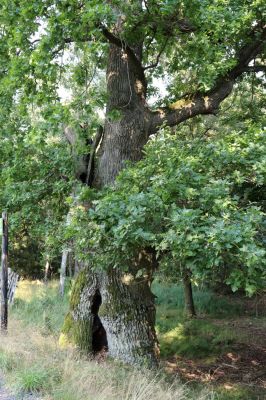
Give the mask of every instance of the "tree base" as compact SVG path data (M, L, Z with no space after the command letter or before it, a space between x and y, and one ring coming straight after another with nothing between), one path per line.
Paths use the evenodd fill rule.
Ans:
M109 356L124 362L135 365L143 364L147 367L156 367L159 353L158 344L154 327L155 323L155 315L154 296L151 292L149 284L145 279L137 279L130 275L113 270L107 273L93 274L83 269L78 276L75 282L70 301L70 310L65 319L60 340L61 344L71 343L91 354L107 350Z

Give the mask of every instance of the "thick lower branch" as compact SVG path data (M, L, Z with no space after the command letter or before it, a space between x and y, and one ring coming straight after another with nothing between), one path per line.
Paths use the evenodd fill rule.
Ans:
M238 77L239 77L244 73L255 69L249 66L249 64L255 57L263 51L264 44L266 36L266 29L265 25L259 33L255 28L249 38L249 42L239 50L235 66L223 76L218 77L216 83L212 89L204 93L196 93L188 98L188 96L178 101L169 107L162 108L153 113L150 128L150 134L154 134L162 125L175 126L186 120L201 114L212 114L216 113L222 101L229 96Z

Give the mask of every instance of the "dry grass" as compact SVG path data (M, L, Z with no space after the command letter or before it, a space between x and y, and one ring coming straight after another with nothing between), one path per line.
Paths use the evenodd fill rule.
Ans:
M99 364L95 361L89 360L77 353L74 349L62 350L58 345L56 338L52 336L43 336L38 330L34 330L11 318L8 335L1 337L0 353L5 354L6 369L2 362L2 367L5 371L7 382L11 389L22 392L27 390L38 391L43 395L42 399L65 400L171 400L183 400L188 398L188 390L177 381L171 384L167 382L162 374L149 371L137 370L129 367L125 367L109 361ZM195 397L199 399L208 398L203 395Z
M10 317L8 335L1 337L0 348L0 367L4 372L8 386L16 392L38 391L38 399L51 400L175 400L195 399L200 400L213 398L211 394L198 393L193 395L187 388L177 380L171 383L167 381L163 372L158 372L142 370L138 370L109 361L99 363L80 355L74 348L61 349L58 344L58 335L54 333L49 335L40 326L29 323L33 319L28 319L26 325L24 320L18 319L19 311L18 307ZM20 300L29 301L38 298L38 293L46 289L41 285L37 285L33 288L23 282L17 295Z

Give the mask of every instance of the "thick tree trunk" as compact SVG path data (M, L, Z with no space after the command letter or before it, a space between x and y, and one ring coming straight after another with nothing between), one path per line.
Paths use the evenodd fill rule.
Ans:
M71 301L71 309L66 319L61 340L74 340L80 347L89 351L95 351L108 346L109 355L117 359L133 364L144 364L150 366L156 365L158 356L158 346L154 327L155 323L155 314L154 297L150 290L150 278L136 278L132 275L123 273L110 265L109 271L93 274L87 270L80 273L75 283ZM149 114L145 106L145 83L141 74L125 52L114 45L111 45L107 73L107 87L109 96L106 119L103 136L99 152L94 181L94 186L100 188L106 185L112 185L118 173L124 166L126 161L137 161L141 159L143 146L148 141ZM142 259L147 269L151 270L154 257L148 256ZM119 110L119 117L114 121L110 113L114 110Z
M150 290L148 282L142 278L138 279L132 279L132 276L125 275L120 273L115 270L111 270L109 274L104 274L101 284L101 290L103 303L99 310L99 314L107 335L109 354L114 357L132 364L143 364L151 366L156 364L158 353L158 349L155 331L154 327L155 323L155 316L154 297Z
M196 314L193 297L192 286L190 278L189 273L186 272L183 278L184 293L185 305L185 311L187 315L191 317L196 316Z
M60 340L62 345L72 341L81 349L91 353L97 352L106 349L111 357L118 359L131 364L143 364L147 366L153 366L157 364L158 346L154 327L155 323L154 295L150 291L148 281L142 278L135 279L132 275L121 273L111 268L108 273L94 274L87 270L81 271L76 281L71 298L70 311L66 317Z

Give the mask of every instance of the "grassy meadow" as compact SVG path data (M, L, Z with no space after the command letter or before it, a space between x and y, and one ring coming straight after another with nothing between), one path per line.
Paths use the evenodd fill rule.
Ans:
M180 287L155 282L153 287L157 303L157 329L161 350L161 368L157 371L144 371L125 366L108 359L103 361L89 359L86 355L78 353L76 349L61 349L58 344L59 334L68 305L68 299L71 288L70 281L64 299L58 293L58 283L54 281L46 285L40 282L21 281L17 290L15 302L10 312L8 335L1 337L0 350L0 365L6 384L13 393L22 396L27 393L34 393L37 399L72 400L159 400L163 399L220 400L230 399L241 400L264 399L263 384L259 385L254 381L240 382L233 377L226 379L218 374L221 368L229 368L229 372L243 372L236 362L229 367L224 357L229 354L235 355L236 350L249 343L250 337L245 324L252 324L252 328L257 329L258 335L266 328L265 316L256 317L252 308L248 313L243 303L202 290L195 290L195 301L199 317L190 320L185 317L183 310L183 295Z

